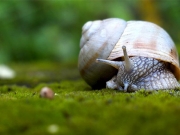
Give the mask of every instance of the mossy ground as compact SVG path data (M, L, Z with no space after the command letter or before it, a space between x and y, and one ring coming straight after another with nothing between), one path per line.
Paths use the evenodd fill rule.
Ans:
M180 91L164 91L146 92L142 90L134 93L125 93L107 89L97 90L93 90L80 78L75 64L64 65L53 63L32 63L30 64L16 64L11 66L17 71L16 79L9 80L1 80L0 93L0 106L1 110L0 112L1 116L0 123L0 134L21 135L19 134L28 135L62 134L75 135L113 135L149 135L156 134L171 135L173 134L180 135ZM45 99L39 97L39 93L42 87L49 86L56 94L55 98L52 100Z

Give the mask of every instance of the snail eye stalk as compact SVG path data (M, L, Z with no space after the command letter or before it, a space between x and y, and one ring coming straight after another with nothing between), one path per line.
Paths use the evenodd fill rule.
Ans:
M127 56L126 46L122 46L123 51L124 55L124 60L126 72L127 71L129 72L132 71L133 67L133 64L129 58L128 54Z

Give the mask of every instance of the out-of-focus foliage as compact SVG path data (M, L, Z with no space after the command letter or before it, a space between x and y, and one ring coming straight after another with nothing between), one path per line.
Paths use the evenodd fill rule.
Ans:
M126 20L145 20L153 22L158 24L167 30L170 34L176 43L180 43L180 31L177 30L180 29L180 17L179 19L180 7L179 9L180 4L179 0L83 0L14 0L1 0L0 3L0 62L21 61L46 60L63 61L70 61L77 60L78 56L79 48L79 42L81 35L81 28L86 21L91 20L103 19L107 18L114 17L122 18Z

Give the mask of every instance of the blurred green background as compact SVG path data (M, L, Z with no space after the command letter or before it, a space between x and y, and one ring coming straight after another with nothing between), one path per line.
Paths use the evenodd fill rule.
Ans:
M42 61L55 61L62 62L77 61L78 57L79 49L79 42L81 35L81 29L84 23L90 20L104 19L106 18L115 17L122 18L126 20L144 20L154 22L162 27L170 34L177 46L180 45L180 16L179 18L180 10L180 0L83 0L14 0L1 0L0 3L0 63L17 62Z

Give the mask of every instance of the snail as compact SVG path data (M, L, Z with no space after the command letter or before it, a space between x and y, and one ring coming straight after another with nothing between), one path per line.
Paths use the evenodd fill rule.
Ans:
M103 20L90 21L85 24L82 29L82 36L80 42L80 49L78 61L78 68L80 73L82 77L92 88L97 89L106 87L111 89L115 89L127 92L140 90L141 89L153 91L154 90L158 90L179 89L180 85L178 82L180 76L179 59L176 47L173 41L167 32L159 26L153 23L144 21L126 21L122 19L114 18L111 18Z

